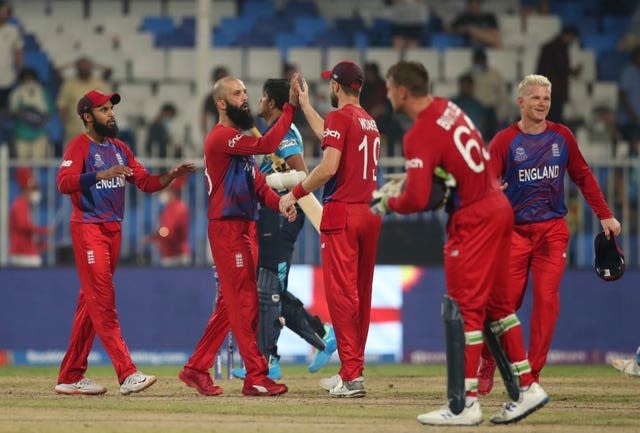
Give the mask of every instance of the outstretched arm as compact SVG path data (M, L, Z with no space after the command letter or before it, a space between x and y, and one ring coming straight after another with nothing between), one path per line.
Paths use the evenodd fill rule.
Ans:
M300 107L302 109L306 119L313 131L319 140L322 140L322 136L324 127L324 120L311 105L309 99L309 87L305 79L297 80L292 83L292 87L296 88L299 96Z

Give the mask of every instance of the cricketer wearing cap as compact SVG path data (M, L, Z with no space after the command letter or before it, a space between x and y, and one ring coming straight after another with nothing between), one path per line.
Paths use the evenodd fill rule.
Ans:
M320 386L336 397L360 397L365 395L363 375L364 365L364 354L370 322L372 284L377 244L381 227L381 218L369 211L368 204L376 185L380 138L376 122L358 103L363 80L363 73L359 66L349 60L338 63L331 71L323 72L322 77L329 80L332 106L338 108L322 119L308 102L308 86L303 81L300 96L300 102L306 118L316 134L322 141L323 157L319 165L300 183L282 198L280 204L281 210L295 203L297 199L323 186L323 210L320 228L321 234L320 238L324 280L327 302L336 337L341 366L338 376L321 380ZM301 83L294 83L297 88Z
M543 390L533 382L525 352L520 321L502 300L507 281L503 267L509 250L513 216L509 202L500 190L489 165L489 156L482 137L466 114L456 105L447 99L429 95L429 74L421 63L401 61L390 68L387 74L387 95L395 112L404 112L415 122L404 136L403 147L407 177L404 190L398 197L383 197L372 202L372 210L384 214L390 210L404 214L425 210L429 199L434 169L440 166L456 179L457 187L454 205L450 209L444 253L447 296L443 305L443 317L446 327L456 327L457 341L447 338L447 349L449 407L419 415L418 422L433 425L473 425L483 421L477 395L477 369L482 347L484 322L489 319L493 331L497 334L515 373L520 376L520 399L506 404L502 411L490 418L493 423L507 423L519 420L543 405L548 399ZM460 349L450 354L449 345L463 346L463 359L459 359ZM447 308L460 311L449 316ZM452 402L452 390L456 396L458 400Z
M161 190L174 179L195 170L194 165L188 163L176 165L170 172L160 175L150 175L138 161L127 145L116 137L118 131L113 107L122 99L117 93L106 94L92 89L77 103L77 113L85 124L86 132L76 136L68 143L57 176L58 189L61 193L70 195L73 208L70 219L70 228L76 264L81 284L77 309L73 320L70 344L61 365L56 392L62 394L100 394L106 392L105 387L83 377L87 367L87 360L94 338L97 334L112 362L121 384L120 392L124 394L142 391L155 382L155 377L143 375L137 371L121 334L118 316L116 311L113 278L120 252L121 224L124 214L125 182L133 183L138 189L149 193Z
M242 392L246 396L276 396L287 392L288 388L269 379L266 360L259 350L256 335L258 320L258 294L256 280L258 257L258 246L256 224L259 202L273 209L278 209L279 196L267 186L253 155L273 153L290 128L298 97L292 90L289 94L289 103L285 103L281 115L270 130L261 138L247 135L242 132L253 127L253 118L249 110L248 99L244 82L234 77L228 76L218 80L213 86L213 98L220 114L219 123L210 130L205 139L204 149L205 175L209 197L208 220L208 234L212 255L219 275L219 289L215 309L202 336L189 360L178 377L189 386L194 387L203 395L218 395L223 392L222 388L213 384L209 371L213 365L215 356L230 328L236 338L239 350L246 368L246 375ZM295 207L291 206L284 213L291 222L296 218Z
M543 75L527 75L520 84L517 100L521 116L520 120L496 134L489 146L494 171L504 182L503 188L513 208L516 224L511 237L511 255L509 271L509 300L515 310L520 309L526 289L530 269L533 281L533 303L528 354L534 378L538 382L540 373L545 364L560 306L559 288L565 265L569 232L566 222L567 207L564 202L564 180L566 172L582 192L587 202L600 220L606 236L619 236L621 229L620 224L614 217L608 206L595 178L579 150L575 137L566 126L546 120L551 104L551 82ZM479 391L483 394L490 392L495 365L485 349L480 372Z

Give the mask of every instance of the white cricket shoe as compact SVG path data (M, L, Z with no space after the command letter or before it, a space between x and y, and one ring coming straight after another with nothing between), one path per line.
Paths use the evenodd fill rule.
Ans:
M145 375L139 371L136 372L127 377L121 385L120 388L120 393L124 395L140 392L146 389L152 385L157 381L156 377L149 375L150 376Z
M342 381L341 377L337 374L337 375L326 378L321 379L319 382L320 387L327 391L331 391L334 388L340 383L342 382Z
M364 383L364 379L361 375L352 381L344 381L338 376L340 379L337 385L333 388L329 390L330 395L334 397L342 397L349 398L364 397L366 393Z
M93 380L87 378L83 378L78 381L79 382L67 384L57 384L54 389L57 394L72 395L82 394L87 395L100 395L106 393L107 391L106 387L102 385L97 383Z
M610 364L616 369L620 371L626 375L633 376L640 376L640 367L637 362L635 357L631 359L613 359Z
M453 414L448 406L443 406L441 409L422 414L417 416L417 421L426 425L449 425L464 426L477 425L482 422L482 413L478 401L474 401L470 406L465 406L464 410L458 415Z
M527 390L520 390L520 397L518 401L513 401L503 404L502 410L490 418L490 421L495 424L507 424L516 422L524 418L544 406L549 401L549 397L538 383L533 382Z

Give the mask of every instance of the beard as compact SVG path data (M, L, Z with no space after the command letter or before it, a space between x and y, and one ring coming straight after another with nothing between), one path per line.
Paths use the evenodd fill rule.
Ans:
M242 130L246 130L251 129L254 125L254 120L252 115L249 109L236 106L232 105L227 100L227 106L226 113L229 118L238 128Z
M338 95L334 92L332 91L330 95L330 99L331 105L333 108L337 108L338 106Z
M99 123L94 117L94 127L95 131L99 136L108 137L116 137L119 131L119 130L115 121L113 122L112 127L105 123Z

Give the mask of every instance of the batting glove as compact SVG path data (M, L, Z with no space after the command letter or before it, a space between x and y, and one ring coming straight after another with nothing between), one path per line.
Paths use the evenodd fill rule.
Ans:
M370 208L372 213L383 216L391 212L391 210L388 206L387 202L389 197L385 195L378 197L374 198L370 203Z

